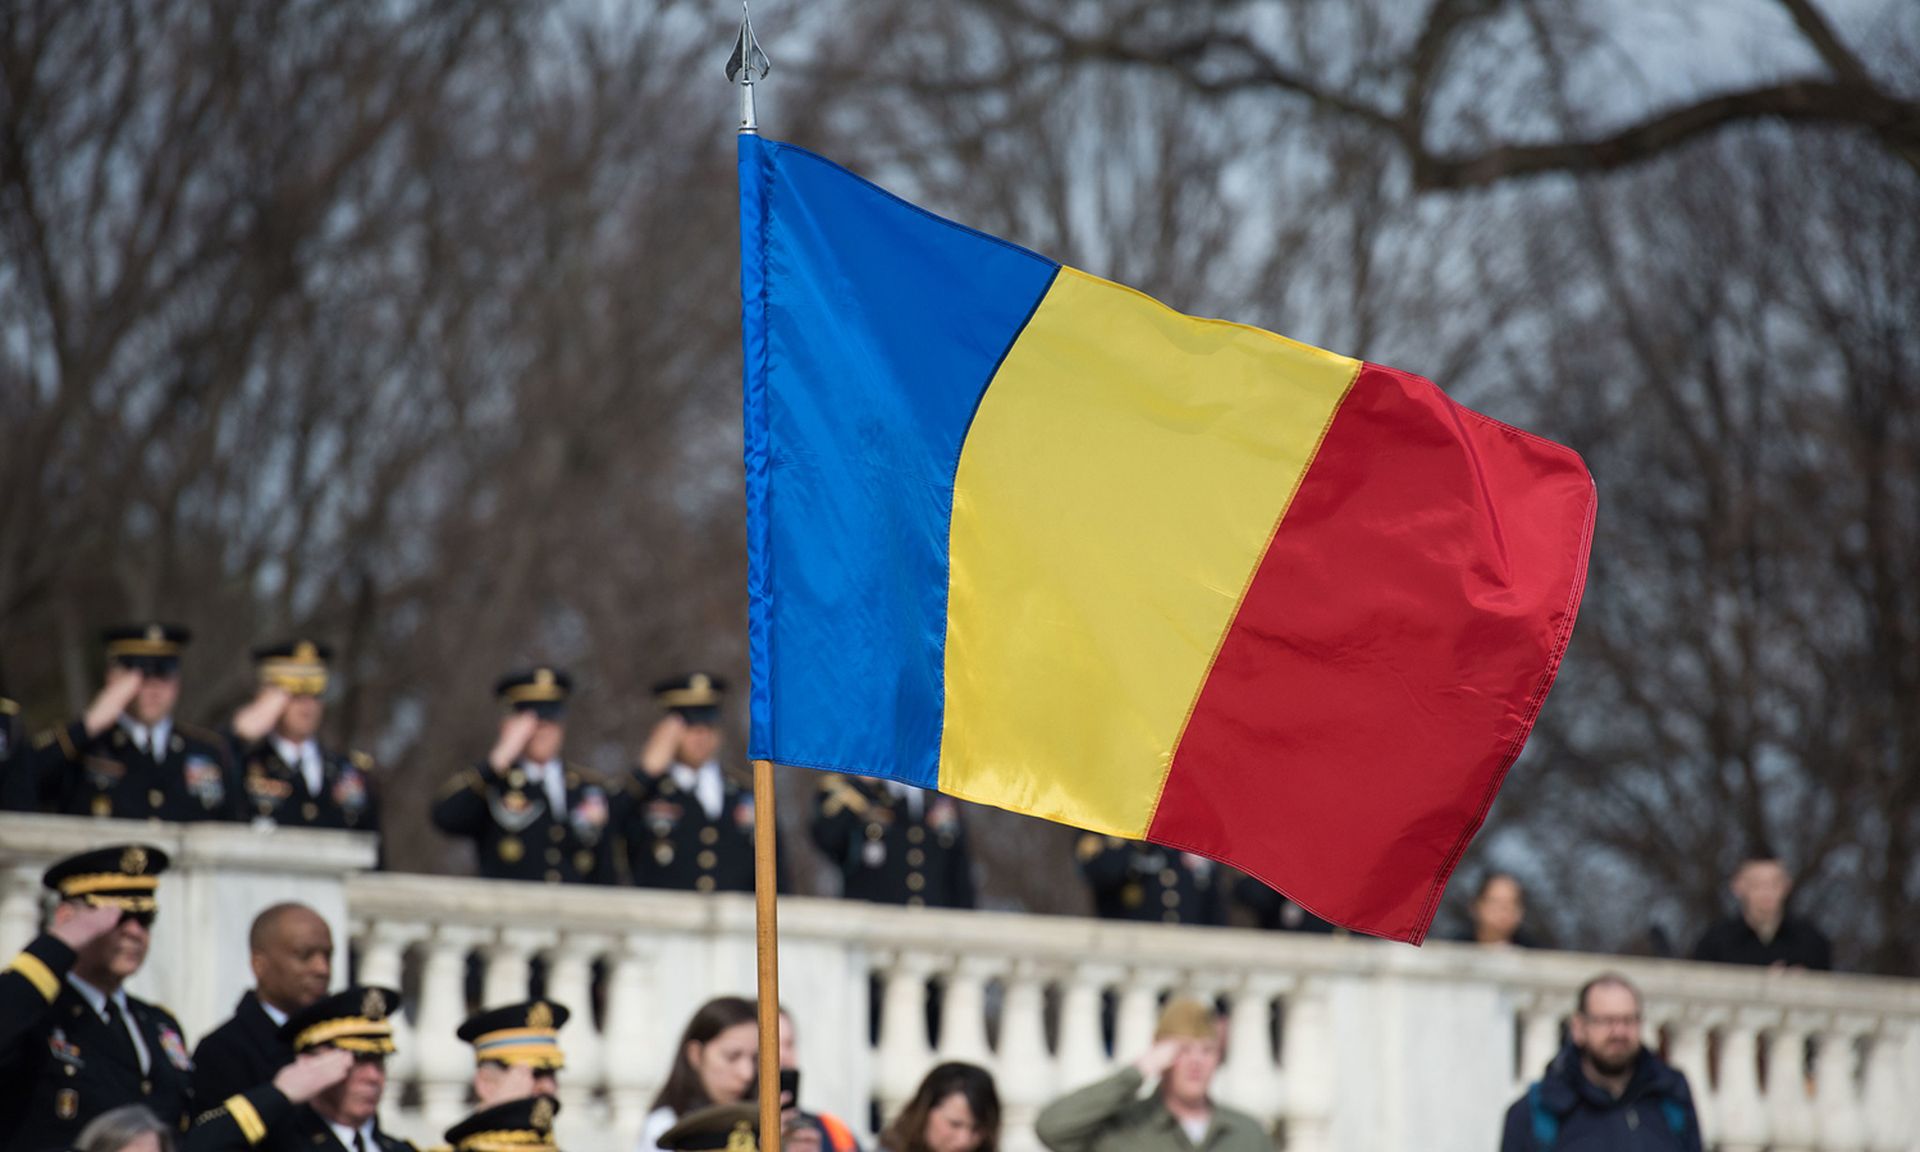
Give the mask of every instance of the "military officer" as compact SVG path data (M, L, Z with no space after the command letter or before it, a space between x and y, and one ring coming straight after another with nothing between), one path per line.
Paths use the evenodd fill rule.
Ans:
M958 800L897 782L830 774L822 780L811 830L815 844L841 870L845 897L884 903L953 908L974 908L976 901L972 864Z
M264 1082L293 1060L293 1051L278 1031L291 1015L324 996L330 983L333 942L329 925L316 911L302 904L285 902L272 905L257 915L249 931L249 959L256 986L241 996L233 1016L207 1034L193 1052L192 1092L201 1108Z
M432 810L435 825L449 835L471 839L476 844L481 874L487 878L600 883L615 882L617 853L613 798L601 782L562 762L566 704L572 688L571 678L562 670L544 666L506 676L496 684L496 694L507 707L496 743L486 760L453 778Z
M354 987L320 1000L290 1017L280 1031L295 1057L268 1082L230 1096L201 1114L183 1145L183 1152L229 1152L258 1146L278 1152L414 1152L413 1144L378 1130L378 1113L386 1085L385 1058L395 1050L391 1018L400 1001L398 992L378 987Z
M727 684L721 677L696 673L654 684L654 698L667 712L653 729L625 789L624 839L628 850L632 880L637 886L700 891L752 891L754 882L753 793L727 777L719 763L723 739L718 725ZM785 868L780 868L779 890L786 891Z
M146 623L108 628L103 634L109 667L105 685L81 718L38 737L34 757L40 807L58 813L181 821L241 819L240 799L226 741L216 733L177 721L173 714L180 690L180 653L191 637L187 629L175 625Z
M378 831L378 807L372 784L373 759L359 751L343 754L324 748L317 739L324 713L331 648L305 638L255 649L258 691L253 701L237 713L232 725L240 761L243 803L251 819L272 824L368 831Z
M169 860L159 848L125 843L87 852L59 861L44 874L43 883L59 895L48 931L31 942L0 974L0 1150L18 1152L68 1148L85 1125L99 1114L130 1103L144 1105L167 1126L184 1129L188 1114L191 1063L180 1025L168 1011L128 995L123 984L138 971L147 956L160 876Z
M1250 911L1260 927L1269 930L1293 931L1321 934L1347 934L1332 924L1309 912L1289 898L1251 876L1243 875L1235 880L1231 889L1234 900Z
M1108 919L1223 926L1227 921L1221 869L1206 857L1089 832L1081 837L1076 852L1081 870L1093 893L1096 915Z
M492 1105L483 1104L480 1109L445 1132L449 1152L501 1152L505 1148L517 1152L560 1152L553 1136L553 1121L560 1108L559 1101L548 1093Z
M571 1016L567 1007L548 1000L535 1000L488 1009L470 1016L458 1030L457 1037L475 1048L476 1069L472 1085L474 1098L484 1107L540 1095L557 1094L557 1074L566 1061L558 1043L558 1031Z
M28 754L29 749L23 739L24 725L18 702L0 695L0 810L33 811L37 805L37 788Z

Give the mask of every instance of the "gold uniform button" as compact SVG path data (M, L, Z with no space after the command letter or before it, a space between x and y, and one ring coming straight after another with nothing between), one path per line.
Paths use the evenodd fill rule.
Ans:
M141 1092L146 1095L152 1094L152 1084L150 1080L141 1080Z
M925 857L924 850L917 848L908 849L906 856L906 861L910 867L919 867L924 863Z
M716 886L714 879L710 876L702 876L697 878L695 886L697 891L704 892L710 892L714 890Z
M317 806L311 801L303 803L301 811L303 819L311 821L317 817Z
M160 807L164 802L164 794L161 790L156 789L148 791L148 800L151 807L156 808Z
M709 849L704 849L697 854L696 861L699 867L704 870L712 870L717 864L717 854Z
M719 832L717 828L709 826L701 829L699 835L701 843L708 845L716 844L719 838Z
M1178 877L1176 872L1171 868L1165 868L1159 874L1162 884L1167 887L1174 887L1177 883Z
M576 853L574 860L574 868L583 875L590 874L594 871L595 859L591 851L582 850Z
M1176 908L1181 904L1181 899L1179 893L1172 891L1165 891L1162 896L1162 901L1164 906L1170 909Z
M546 852L546 859L549 864L557 865L561 862L562 856L561 850L557 847L550 847Z
M925 838L925 829L917 826L908 829L907 838L910 843L917 844L922 842Z
M549 832L550 839L557 843L563 840L566 835L566 830L562 825L556 824L550 827Z
M545 872L545 880L550 883L556 883L560 882L562 878L560 873L557 870L549 869Z
M907 902L907 906L912 907L925 907L925 899L916 895L908 898Z
M926 881L923 875L917 872L908 874L906 884L910 891L918 892L924 889Z
M1180 922L1180 918L1177 912L1169 911L1163 914L1163 920L1168 923L1174 923L1176 924Z
M884 834L884 827L878 823L871 823L866 826L865 833L867 839L871 841L877 841L883 838Z

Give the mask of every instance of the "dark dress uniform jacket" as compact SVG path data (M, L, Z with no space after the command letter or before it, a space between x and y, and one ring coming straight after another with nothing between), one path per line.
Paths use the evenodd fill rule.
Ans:
M958 803L934 792L923 793L921 811L915 816L910 799L883 784L835 775L823 781L811 830L815 844L842 872L845 897L892 904L970 909L977 905L971 858Z
M195 1109L206 1110L232 1096L266 1083L294 1057L291 1046L279 1037L277 1026L262 1007L255 992L249 991L242 996L232 1017L209 1033L193 1052L192 1091Z
M117 723L96 737L88 737L83 720L40 736L35 749L37 783L42 809L56 813L174 821L235 820L243 818L237 778L226 741L215 732L174 721L165 749L157 760L135 744L124 727Z
M1224 925L1227 918L1223 891L1224 879L1218 866L1196 871L1178 851L1089 833L1081 838L1077 851L1081 868L1093 892L1097 914L1100 918L1199 925Z
M50 935L41 935L21 954L39 963L18 960L0 975L0 1151L21 1152L67 1149L90 1120L115 1107L137 1103L148 1107L165 1124L183 1128L188 1117L191 1062L178 1021L163 1009L128 996L128 1012L145 1042L150 1062L144 1075L124 1023L105 1021L66 979L75 959L74 951ZM56 995L50 1001L33 978L49 974L58 982Z
M310 792L302 768L283 759L275 742L270 738L257 742L242 755L242 799L248 818L271 820L278 825L364 831L378 831L378 806L372 783L373 761L363 753L356 752L343 756L321 747L322 783L318 795Z
M1758 966L1781 964L1819 971L1832 970L1831 947L1825 935L1807 921L1790 915L1784 917L1772 940L1762 941L1745 919L1737 915L1712 926L1694 947L1692 960Z
M0 810L33 811L38 805L37 787L30 756L31 749L22 737L24 727L17 702L0 696Z
M670 769L656 779L635 768L626 783L623 828L633 883L640 887L701 891L752 891L754 879L754 806L752 792L726 779L719 818L711 820L696 794L679 786ZM777 860L778 892L789 891L783 856Z
M273 1152L352 1152L351 1148L342 1144L333 1129L308 1105L294 1105L268 1082L242 1093L247 1106L236 1108L230 1097L211 1104L202 1112L181 1146L183 1152L241 1152L250 1148ZM374 1144L367 1152L418 1152L413 1143L376 1130ZM264 1131L252 1130L256 1122Z
M502 776L484 763L457 776L446 788L431 813L435 826L445 833L475 841L480 873L485 878L610 884L616 882L615 798L603 785L572 768L565 769L567 812L553 813L544 783L531 782L517 765Z

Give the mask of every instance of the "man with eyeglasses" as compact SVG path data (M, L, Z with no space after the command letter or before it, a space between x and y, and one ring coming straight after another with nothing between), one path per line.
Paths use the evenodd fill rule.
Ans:
M165 852L147 845L123 844L87 852L59 862L46 872L42 882L59 895L49 928L0 971L0 1152L34 1152L68 1148L92 1118L125 1104L142 1104L172 1130L184 1130L189 1104L191 1062L180 1025L168 1011L128 995L123 984L141 968L148 951L159 877L169 865Z
M187 629L173 624L141 623L109 628L103 634L108 667L105 685L79 719L46 733L35 742L35 773L41 808L50 812L105 817L186 821L241 819L239 797L225 741L214 732L176 721L173 714L180 694L180 656L191 637Z
M1622 976L1606 972L1581 987L1569 1025L1569 1041L1538 1080L1507 1112L1501 1152L1543 1152L1554 1147L1643 1152L1702 1152L1702 1138L1686 1077L1643 1045L1641 1002L1637 990Z

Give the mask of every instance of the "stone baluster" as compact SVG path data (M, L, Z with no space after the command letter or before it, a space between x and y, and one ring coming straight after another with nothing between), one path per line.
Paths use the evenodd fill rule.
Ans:
M874 1091L884 1117L891 1117L905 1104L932 1063L933 1055L926 1028L926 983L935 965L930 957L916 952L901 951L884 968L884 983Z
M1872 1021L1860 1017L1840 1016L1828 1021L1815 1035L1816 1045L1813 1062L1813 1111L1818 1120L1813 1146L1826 1152L1856 1152L1868 1143L1858 1082L1854 1075L1856 1063L1856 1040L1871 1033Z
M608 1092L609 1122L624 1148L638 1139L649 1105L668 1064L662 1054L678 1035L657 1036L653 1030L676 1027L657 1013L648 993L654 956L653 936L648 932L635 932L613 941L608 957L603 1045L604 1078ZM578 1014L590 1006L569 1004ZM577 1029L569 1023L569 1037Z
M1719 1152L1758 1152L1768 1144L1770 1126L1758 1076L1759 1027L1768 1022L1751 1010L1737 1009L1731 1011L1721 1031L1718 1067L1719 1090L1717 1103L1719 1140Z
M1764 1090L1769 1131L1769 1143L1773 1152L1799 1152L1813 1147L1815 1122L1808 1096L1806 1060L1809 1021L1797 1013L1788 1013L1763 1039L1766 1075Z
M1315 979L1302 980L1286 999L1283 1021L1281 1063L1286 1091L1282 1109L1288 1137L1287 1152L1329 1152L1332 1148L1332 1123L1334 1103L1334 1066L1328 1055L1336 1050L1325 988Z
M382 921L363 925L355 936L359 954L357 978L360 984L397 989L402 987L405 950L428 933L426 924ZM419 1073L418 1019L419 1005L407 1005L403 1014L393 1020L395 1052L387 1062L388 1079L392 1086L383 1099L382 1113L390 1121L397 1113L403 1093L400 1087L414 1082Z
M941 1060L957 1060L986 1066L992 1063L993 1057L988 1040L985 990L987 982L1005 965L1001 958L962 953L946 974L942 1015L940 1055Z
M1572 998L1558 993L1538 993L1523 1001L1520 1011L1519 1046L1515 1071L1516 1092L1541 1078L1560 1048L1563 1016Z
M1669 1035L1669 1060L1688 1080L1701 1130L1708 1138L1709 1143L1718 1130L1716 1108L1718 1093L1709 1078L1709 1020L1697 1011L1678 1010L1665 1019Z
M1106 1074L1114 1065L1105 1047L1102 1031L1102 997L1104 990L1119 981L1120 970L1111 964L1080 964L1073 969L1063 985L1057 1059L1058 1081L1063 1090L1090 1083Z
M1113 1056L1116 1063L1130 1063L1150 1046L1159 1011L1159 996L1171 981L1171 974L1163 970L1141 968L1132 970L1120 987L1116 1012L1114 1049Z
M489 1008L527 1000L530 987L531 958L553 939L552 932L511 926L501 927L484 949L486 964L482 987L481 1008Z
M1033 962L1015 960L1007 974L1001 1019L997 1080L1003 1107L1003 1131L1009 1133L1008 1152L1025 1152L1039 1147L1031 1131L1036 1114L1052 1097L1055 1086L1054 1067L1046 1045L1044 1013L1044 974Z
M41 876L44 869L38 866L15 865L0 875L0 965L10 962L12 957L32 941L39 932Z
M566 932L549 954L548 996L570 1008L571 1014L559 1037L567 1065L559 1083L563 1110L558 1119L558 1143L563 1147L585 1147L600 1118L593 1102L604 1080L603 1042L592 1021L592 964L596 958L612 949L612 937L603 934Z
M1907 1152L1915 1146L1913 1087L1907 1080L1907 1046L1912 1042L1913 1020L1895 1017L1882 1021L1867 1050L1863 1087L1866 1128L1866 1148L1871 1152Z
M1227 1030L1226 1062L1221 1071L1223 1098L1230 1104L1253 1115L1269 1128L1280 1112L1281 1087L1271 1039L1272 1007L1280 985L1272 978L1247 973L1231 990Z
M455 1035L466 1014L464 985L466 956L484 936L484 930L462 925L438 925L427 940L415 1040L418 1051L419 1082L423 1128L437 1133L459 1120L464 1113L473 1066L472 1052Z

